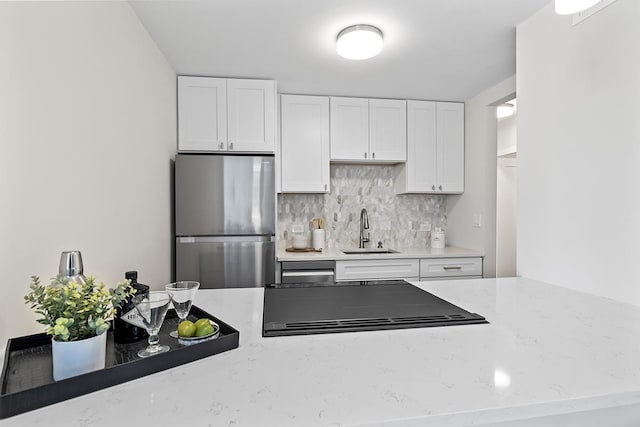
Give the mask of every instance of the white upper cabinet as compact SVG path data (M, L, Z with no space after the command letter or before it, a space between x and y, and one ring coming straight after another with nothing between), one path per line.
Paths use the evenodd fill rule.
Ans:
M329 137L329 98L320 96L281 95L280 99L281 119L281 145L280 149L281 163L281 191L297 193L329 192L329 152L330 148Z
M224 79L205 77L178 76L178 152L208 152L225 151L248 152L274 152L275 144L276 113L275 98L275 82L267 80Z
M443 192L450 193L462 193L464 190L464 104L439 102L437 105L437 127L438 155L440 167L438 175L438 189Z
M417 191L422 192L435 190L438 181L437 174L438 169L437 152L436 109L436 102L426 101L407 101L407 142L408 154L405 168L407 176L405 185L407 192Z
M330 102L331 116L331 160L339 162L391 163L404 162L406 158L406 101L400 100L332 97Z
M369 106L368 99L361 98L330 97L330 106L331 122L330 126L331 140L331 160L352 160L354 161L367 159L369 152Z
M227 84L228 133L229 151L266 152L273 152L275 147L275 126L276 122L275 113L275 82L267 80L256 80L228 79Z
M406 115L406 101L402 100L376 99L369 99L369 145L370 155L372 160L378 160L404 162L407 158L406 139L406 128L407 124Z
M180 151L211 151L226 150L227 138L227 111L226 104L227 100L225 79L178 76L178 138Z
M396 193L419 193L456 194L464 192L464 104L460 103L421 101L407 101L407 146L408 152L406 164L398 166L396 181Z

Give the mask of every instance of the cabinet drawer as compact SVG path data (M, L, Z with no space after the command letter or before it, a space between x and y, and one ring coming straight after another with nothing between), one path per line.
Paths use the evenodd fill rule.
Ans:
M482 276L482 258L478 257L479 258L451 258L429 259L420 259L420 278L441 277Z
M335 273L336 281L374 280L379 279L411 279L415 280L419 275L419 260L415 259L378 259L370 261L364 260L342 261L336 261L336 269Z

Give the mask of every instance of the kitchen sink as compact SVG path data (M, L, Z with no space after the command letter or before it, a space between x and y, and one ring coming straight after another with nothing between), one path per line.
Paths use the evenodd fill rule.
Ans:
M359 248L355 249L340 249L345 254L361 255L362 254L392 254L399 253L399 251L391 249L378 249Z

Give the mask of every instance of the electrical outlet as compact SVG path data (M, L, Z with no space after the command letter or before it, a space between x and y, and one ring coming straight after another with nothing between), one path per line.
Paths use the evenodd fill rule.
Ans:
M431 224L429 223L421 223L419 229L419 231L427 232L431 231Z

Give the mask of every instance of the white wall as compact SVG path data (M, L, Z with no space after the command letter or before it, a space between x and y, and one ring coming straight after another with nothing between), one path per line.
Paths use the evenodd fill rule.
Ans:
M0 354L8 338L42 330L23 300L32 274L47 281L57 273L59 256L62 250L80 249L84 258L85 272L112 286L130 269L138 269L141 282L159 287L170 279L171 251L170 162L176 146L175 74L126 2L0 2L0 187Z
M490 105L515 93L515 76L479 94L465 103L465 192L461 195L447 197L447 244L481 251L484 255L483 277L495 277L496 251L496 170L497 131L496 108ZM482 214L482 223L480 228L472 228L473 214Z
M496 120L498 124L497 133L497 153L499 156L517 152L517 114L510 115L512 116Z
M640 54L640 3L636 0L619 0L575 27L571 25L571 17L555 15L552 3L517 28L518 161L518 274L524 276L640 305L640 244Z
M517 149L517 115L515 114L509 117L498 120L497 139L497 151L498 157L497 161L496 228L496 277L511 277L516 276L517 268L517 261L516 257L517 251L517 208L516 204L517 198L517 159L515 158Z
M497 200L496 223L496 277L514 277L517 273L517 157L499 157L497 160Z

